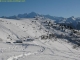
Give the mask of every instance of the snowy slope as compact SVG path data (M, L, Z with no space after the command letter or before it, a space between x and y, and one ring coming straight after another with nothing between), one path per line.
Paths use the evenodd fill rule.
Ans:
M67 31L69 32L64 32L60 30L56 29L55 29L51 27L48 30L46 27L47 24L43 22L47 21L48 24L49 20L51 24L52 23L55 25L54 21L49 19L43 19L39 18L37 21L35 18L31 18L18 20L8 19L4 19L0 18L0 60L80 60L80 49L78 48L73 49L72 46L73 48L73 44L71 43L67 43L68 40L67 39L57 38L54 37L50 39L41 39L40 36L50 34L48 33L53 33L57 35L63 34L67 36L69 36L70 32L71 31L66 29L66 31ZM15 42L17 40L21 40L24 42L22 43L12 43ZM35 39L32 41L25 41L28 39ZM5 43L7 42L12 42L10 43ZM56 39L58 40L55 40Z
M11 39L7 39L7 37L8 37L12 39L12 41L26 37L25 38L29 37L28 36L32 37L32 38L41 36L41 34L46 34L45 30L44 32L45 28L43 26L43 29L39 31L40 25L37 21L36 23L34 19L34 21L32 20L28 19L18 20L12 20L4 19L0 19L1 20L0 23L0 33L1 31L0 36L1 39L6 41ZM33 23L31 22L33 21ZM9 35L10 35L10 36L9 37Z

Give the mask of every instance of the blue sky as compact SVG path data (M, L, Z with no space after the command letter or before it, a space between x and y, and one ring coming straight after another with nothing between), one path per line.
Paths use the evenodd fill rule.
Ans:
M16 15L21 13L21 14L25 13L36 12L42 14L48 14L53 16L57 16L62 17L60 16L65 17L70 17L71 16L80 17L80 0L27 0L24 2L0 2L0 16L7 16Z

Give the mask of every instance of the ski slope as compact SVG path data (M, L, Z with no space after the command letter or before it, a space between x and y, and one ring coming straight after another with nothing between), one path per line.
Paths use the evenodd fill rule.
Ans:
M73 45L74 44L70 43L65 42L68 40L64 39L56 38L58 40L55 40L55 38L49 39L41 39L40 36L43 35L47 35L48 33L63 34L69 36L69 31L70 33L69 29L68 32L64 32L56 29L50 28L51 29L47 29L45 25L47 25L42 22L47 21L52 21L50 22L54 23L54 21L49 19L41 19L41 18L37 20L35 18L21 19L20 20L6 19L0 18L0 60L80 60L80 48L73 49L73 47L72 49ZM17 40L20 40L24 42L22 43L13 43ZM27 39L33 39L33 41L27 41ZM49 32L46 32L47 31Z

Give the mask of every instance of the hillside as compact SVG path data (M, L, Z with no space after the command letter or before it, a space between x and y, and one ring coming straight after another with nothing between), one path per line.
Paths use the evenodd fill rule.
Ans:
M21 18L20 20L14 19L8 19L0 18L0 60L27 60L25 59L32 60L79 60L80 58L80 37L79 33L80 33L78 30L77 33L73 33L73 31L68 28L63 27L65 26L61 26L58 24L56 24L54 20L48 19L44 19L40 17L38 18Z

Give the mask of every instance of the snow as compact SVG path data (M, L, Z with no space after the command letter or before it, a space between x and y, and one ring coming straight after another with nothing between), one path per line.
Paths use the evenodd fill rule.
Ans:
M0 60L27 60L25 59L32 60L80 60L80 48L73 49L72 46L73 48L73 44L71 43L67 43L67 41L66 43L67 39L56 38L57 40L56 39L55 41L55 37L51 39L43 39L41 40L40 36L43 35L47 35L49 33L53 33L57 35L63 34L64 35L69 36L70 32L71 31L66 29L67 32L64 32L60 30L54 29L52 28L48 29L44 26L45 24L41 22L47 21L51 21L50 22L55 24L53 20L45 19L44 20L40 18L41 19L35 20L34 18L22 19L18 20L10 19L6 19L0 18ZM17 40L21 40L24 42L22 43L13 43L14 42ZM32 41L27 41L27 39L35 39ZM48 31L50 32L45 32ZM11 43L7 43L10 42L11 42Z

